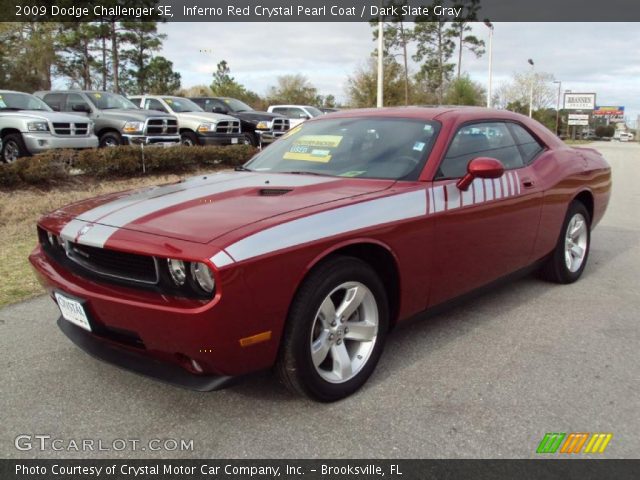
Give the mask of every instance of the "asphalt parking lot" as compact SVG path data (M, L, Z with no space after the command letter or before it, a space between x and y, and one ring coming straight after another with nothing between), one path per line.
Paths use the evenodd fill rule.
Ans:
M59 313L47 296L0 309L0 413L0 458L114 458L125 457L152 458L369 458L373 457L434 458L462 457L485 458L535 457L535 449L546 432L609 432L614 434L604 458L637 458L640 451L640 281L640 145L628 143L595 143L613 166L614 188L609 210L592 237L591 257L581 282L567 286L548 285L531 276L514 282L438 316L400 328L391 335L380 365L364 389L349 399L325 406L292 396L269 374L261 374L223 391L202 394L172 387L128 373L89 357L68 341L54 323ZM16 436L42 434L66 440L99 439L110 446L115 439L193 439L193 451L18 451L13 444Z

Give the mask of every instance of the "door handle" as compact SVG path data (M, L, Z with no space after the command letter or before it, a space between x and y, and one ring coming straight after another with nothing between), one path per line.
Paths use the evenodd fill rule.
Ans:
M535 186L535 182L531 179L526 177L522 179L522 183L525 188L531 188Z

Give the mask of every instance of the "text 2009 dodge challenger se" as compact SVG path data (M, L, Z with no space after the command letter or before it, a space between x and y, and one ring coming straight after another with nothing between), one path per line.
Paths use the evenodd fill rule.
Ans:
M174 184L109 195L73 204L43 217L38 224L39 243L29 260L63 313L57 325L87 352L127 368L197 390L213 390L236 376L275 366L287 387L322 401L336 400L354 392L366 381L379 359L388 330L398 322L527 267L538 266L548 279L561 283L577 281L586 265L591 231L605 213L611 189L610 167L596 150L569 148L537 122L514 113L477 108L405 108L341 112L303 123L236 171L196 177Z

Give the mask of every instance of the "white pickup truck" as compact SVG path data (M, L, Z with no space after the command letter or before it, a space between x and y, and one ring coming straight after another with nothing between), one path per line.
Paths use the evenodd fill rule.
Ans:
M268 112L275 113L285 116L290 120L290 128L294 127L308 119L323 115L324 113L315 107L306 105L273 105L268 107Z
M6 163L11 163L20 157L38 153L51 149L62 148L76 149L93 148L98 147L98 139L93 133L93 122L82 116L55 112L37 97L26 93L4 90L0 90L0 159Z

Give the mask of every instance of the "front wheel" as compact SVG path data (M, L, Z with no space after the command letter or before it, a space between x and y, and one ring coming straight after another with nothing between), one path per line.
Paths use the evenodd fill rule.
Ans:
M106 132L100 136L99 141L99 146L103 148L108 147L115 147L119 146L123 144L122 137L119 133L115 132Z
M185 132L181 133L181 141L182 145L187 146L195 146L199 144L199 142L197 136L192 132Z
M10 134L5 136L2 143L1 157L3 162L8 163L12 163L21 157L29 155L21 135L19 134Z
M325 402L338 400L352 394L364 384L375 368L382 352L389 324L387 296L382 282L376 273L367 263L353 257L335 257L318 267L308 276L297 293L291 308L284 335L277 367L284 384L292 391Z
M573 283L579 279L586 265L590 247L590 230L591 218L584 204L578 201L573 201L570 205L566 215L558 242L552 255L542 269L543 277L551 281L564 284Z

